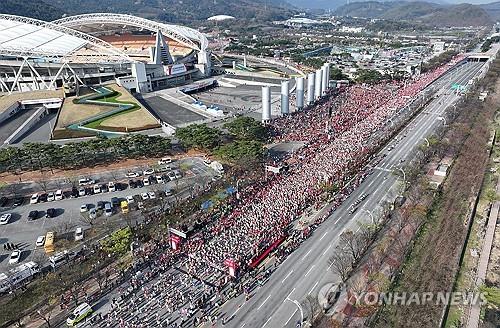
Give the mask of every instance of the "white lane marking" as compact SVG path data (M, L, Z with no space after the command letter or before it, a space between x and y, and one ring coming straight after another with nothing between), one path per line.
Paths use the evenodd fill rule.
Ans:
M244 324L240 327L243 328L246 324L247 323L242 323Z
M286 326L294 316L297 312L298 311L296 308L295 310L289 318L285 323L284 326Z
M308 293L308 295L312 293L319 283L319 282L318 280Z
M261 304L258 308L258 310L265 304L270 297L272 295L269 295Z
M291 270L286 277L282 280L282 285L286 279L293 273L293 270Z
M326 231L321 237L319 240L321 240L327 235L328 231Z
M312 265L308 271L306 273L304 277L308 277L306 276L311 272L315 265Z
M335 222L334 224L336 224L340 221L341 217L339 217Z
M263 327L267 325L266 324L270 321L272 317L269 317L265 323L264 323Z
M332 244L330 244L326 250L322 253L322 257L323 256L327 253L330 248L331 248Z
M358 230L357 228L356 233L362 228L360 227L358 227Z
M303 260L309 255L312 250L311 248L303 257L302 260Z
M295 291L296 288L293 288L292 290L283 301L284 302L288 299L289 299L291 294Z

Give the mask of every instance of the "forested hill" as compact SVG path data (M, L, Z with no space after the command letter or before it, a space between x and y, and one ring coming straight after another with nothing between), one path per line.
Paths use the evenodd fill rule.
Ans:
M26 16L46 21L50 21L56 19L61 18L64 13L64 11L58 8L56 8L42 1L30 1L8 0L0 0L0 13L5 14L17 15L22 16Z

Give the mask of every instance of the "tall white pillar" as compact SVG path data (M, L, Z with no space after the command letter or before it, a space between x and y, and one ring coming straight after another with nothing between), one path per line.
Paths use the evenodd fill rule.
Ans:
M247 65L247 60L246 55L243 55L243 65L246 69Z
M262 122L266 122L270 121L271 117L271 90L269 86L263 86L262 89Z
M315 76L315 94L314 92L315 99L317 99L321 97L322 93L321 94L322 88L323 71L324 70L320 69L316 71Z
M282 81L281 86L281 111L282 115L286 115L289 114L289 82L288 80L286 81Z
M304 106L304 78L302 77L298 77L296 81L296 105L298 110L303 108Z
M309 73L308 76L307 83L308 81L307 98L307 104L310 105L314 102L314 98L315 82L315 73Z
M322 68L323 73L322 76L322 90L321 94L324 95L325 95L328 89L329 83L329 63L325 63Z
M236 61L232 61L232 67L234 71L236 68Z

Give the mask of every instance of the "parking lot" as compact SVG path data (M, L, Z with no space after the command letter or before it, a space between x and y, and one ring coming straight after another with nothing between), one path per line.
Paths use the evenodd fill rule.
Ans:
M86 229L90 228L89 220L83 218L79 208L85 203L90 208L95 208L99 201L110 202L113 197L123 200L128 196L134 196L135 203L131 208L131 217L138 217L134 213L138 202L142 200L140 194L147 192L154 192L157 198L163 193L168 202L173 202L175 197L183 197L174 193L179 192L189 194L191 188L200 188L213 179L217 174L214 170L204 165L202 158L187 158L174 162L173 166L182 172L182 178L171 180L165 175L169 172L162 173L164 177L162 184L155 183L155 179L151 178L151 184L147 186L139 186L131 189L128 184L129 178L125 177L126 171L120 173L120 179L114 183L122 188L121 190L103 192L96 194L92 194L93 186L86 186L88 195L83 196L71 197L71 189L64 189L65 198L61 200L41 202L34 204L29 204L29 198L25 198L21 206L3 208L0 214L11 213L12 217L9 223L0 226L0 272L4 272L14 265L8 265L8 257L12 251L4 249L5 242L14 244L24 252L19 263L29 260L38 259L44 255L43 248L36 249L35 242L38 236L44 235L49 231L73 231L78 227ZM119 219L117 215L121 211L119 206L115 206L113 216L109 218L103 215L96 220ZM56 216L52 218L45 218L46 211L50 208L56 208ZM39 211L38 219L28 220L29 213L34 210ZM106 184L111 180L95 179L99 185ZM173 195L167 197L164 193L166 189L172 190ZM141 180L145 177L141 176L132 180ZM157 173L150 176L155 177Z

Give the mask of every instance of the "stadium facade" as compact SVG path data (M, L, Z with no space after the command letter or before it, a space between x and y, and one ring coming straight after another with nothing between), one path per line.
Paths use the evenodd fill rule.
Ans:
M210 75L210 55L207 38L197 30L182 26L165 24L130 15L101 13L66 17L52 22L47 22L25 17L0 14L0 92L4 93L57 88L64 87L66 93L74 92L81 85L90 86L113 80L133 92L144 93L171 86L182 84L193 79Z

